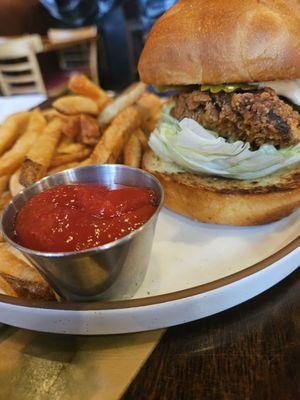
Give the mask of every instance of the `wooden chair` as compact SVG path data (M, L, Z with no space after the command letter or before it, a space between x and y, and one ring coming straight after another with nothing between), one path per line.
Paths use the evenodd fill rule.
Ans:
M89 26L87 27L72 29L50 29L48 32L48 37L51 42L70 42L82 39L86 39L86 42L73 46L67 47L59 51L59 55L60 69L72 72L83 72L90 76L93 81L97 84L99 84L97 56L97 28L94 26Z
M37 34L33 38L27 37L9 40L6 42L0 44L0 83L2 94L8 96L18 94L37 93L46 94L46 90L38 62L36 56L36 46L39 46Z

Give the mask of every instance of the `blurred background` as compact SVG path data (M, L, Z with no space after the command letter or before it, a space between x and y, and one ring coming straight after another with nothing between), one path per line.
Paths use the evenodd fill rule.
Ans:
M49 96L57 96L66 91L66 83L69 76L75 72L82 72L91 77L94 82L100 83L105 89L120 90L138 79L137 64L139 56L148 33L156 19L176 2L172 0L163 1L153 0L50 0L0 0L0 86L2 95L9 96L17 94L40 93Z

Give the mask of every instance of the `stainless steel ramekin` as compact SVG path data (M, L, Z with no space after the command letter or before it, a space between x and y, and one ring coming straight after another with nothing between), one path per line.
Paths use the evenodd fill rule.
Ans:
M2 221L2 230L5 240L18 250L36 267L49 283L64 299L72 301L93 301L99 299L122 299L132 297L144 279L150 256L157 218L163 202L163 191L162 187L156 178L150 174L142 170L121 165L107 164L75 168L67 170L45 178L25 189L13 198L3 212ZM143 226L124 237L113 242L91 249L75 252L67 252L53 253L36 251L21 246L14 241L14 223L16 215L29 199L38 193L57 185L76 183L98 183L105 186L122 185L141 187L147 187L153 189L158 199L158 206L156 211L153 215Z

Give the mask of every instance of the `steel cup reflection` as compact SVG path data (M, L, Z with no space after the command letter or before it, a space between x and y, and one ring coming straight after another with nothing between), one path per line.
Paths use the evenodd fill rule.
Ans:
M144 279L149 261L157 218L163 202L163 190L157 179L150 174L142 170L121 165L107 164L75 168L44 178L15 196L2 213L2 230L5 240L22 253L40 272L54 289L65 299L71 301L92 301L102 299L123 299L132 297ZM24 248L14 241L14 221L17 213L31 197L40 192L57 185L76 183L97 183L111 187L115 185L146 187L153 189L158 199L158 206L156 211L150 219L140 228L119 240L94 248L77 252L57 253L40 252Z

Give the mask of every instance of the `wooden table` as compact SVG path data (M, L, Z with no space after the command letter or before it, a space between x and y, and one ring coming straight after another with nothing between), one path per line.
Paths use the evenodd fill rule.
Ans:
M90 66L89 64L91 76L93 80L96 84L99 84L98 71L98 64L97 60L98 56L97 49L98 38L98 34L92 34L88 36L84 37L79 37L72 39L57 41L52 41L46 36L41 36L34 34L33 35L13 36L1 37L2 42L7 40L20 39L28 37L31 37L32 43L36 54L40 54L53 52L70 48L83 44L90 44L90 60L89 58Z
M33 35L9 36L2 36L0 44L6 41L25 38L30 36L33 37L34 44L36 40L36 53L43 53L60 50L82 44L89 43L96 43L98 39L98 35L92 35L88 37L79 38L66 40L56 41L50 41L47 36L40 36L35 34ZM38 40L42 42L42 46L38 46Z
M141 369L139 367L125 378L132 382L121 400L261 400L300 400L300 269L299 269L275 287L251 301L215 316L168 329L152 354ZM116 336L88 337L65 336L37 333L3 326L0 330L0 400L29 400L33 399L46 400L98 400L117 399L113 393L113 386L125 377L133 362L139 355L140 350L148 346L151 352L151 339L158 340L160 333L156 332ZM104 385L111 385L111 394L105 398L100 395ZM104 362L109 365L110 376L105 378ZM119 363L123 364L123 374L117 372ZM115 352L113 357L107 351L112 348ZM134 374L140 369L138 375L133 379Z
M169 329L147 362L125 394L123 400L137 399L142 400L184 400L253 400L295 400L300 399L300 268L275 287L251 301L215 316Z
M80 38L69 40L60 41L54 42L50 41L48 37L41 37L42 41L43 47L40 52L44 52L43 53L61 50L67 48L73 47L81 44L92 43L90 44L94 43L96 44L98 39L97 35L93 35L87 38Z

